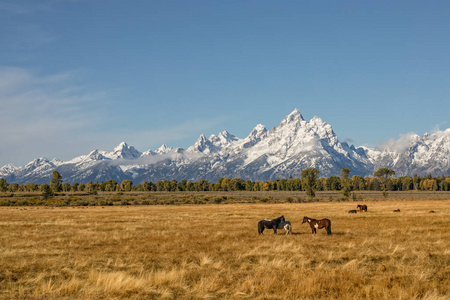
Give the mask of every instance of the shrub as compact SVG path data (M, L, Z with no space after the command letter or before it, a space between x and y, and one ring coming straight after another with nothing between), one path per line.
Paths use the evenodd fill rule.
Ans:
M29 201L25 199L21 199L20 201L19 199L16 203L16 205L21 206L29 206L30 204L30 202Z

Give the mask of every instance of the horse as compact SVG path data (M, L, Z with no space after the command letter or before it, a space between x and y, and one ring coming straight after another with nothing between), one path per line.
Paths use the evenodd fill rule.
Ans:
M357 210L351 210L349 211L347 212L349 213L357 213Z
M286 232L286 236L287 235L292 233L292 226L290 221L286 220L284 222L280 222L279 226L278 224L278 229L282 229L284 228ZM270 221L272 220L266 219L264 220L266 221Z
M285 223L286 222L284 216L282 216L275 219L271 220L269 220L265 219L258 222L258 232L259 234L263 234L264 229L272 229L274 230L274 234L277 234L277 229L278 229L281 222Z
M331 221L328 219L324 219L318 220L309 218L305 216L303 219L302 224L306 222L308 222L312 230L312 234L316 234L316 229L321 229L325 227L328 235L332 234L331 233Z
M363 211L367 212L367 205L357 205L357 209L361 210L359 211Z
M434 212L436 211L433 210L429 211L429 213L436 213Z
M400 212L400 209L395 209L397 210L393 210L393 212Z

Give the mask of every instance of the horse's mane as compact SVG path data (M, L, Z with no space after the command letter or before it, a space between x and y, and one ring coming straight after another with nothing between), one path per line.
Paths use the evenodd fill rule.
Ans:
M281 219L284 219L284 216L281 216L277 218L272 220L273 221L281 221Z

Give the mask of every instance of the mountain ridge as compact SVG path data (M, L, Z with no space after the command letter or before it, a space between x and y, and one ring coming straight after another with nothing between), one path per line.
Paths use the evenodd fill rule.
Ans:
M396 176L405 176L433 174L438 175L450 175L450 129L425 134L421 136L414 134L406 135L397 141L391 141L377 148L357 147L340 142L331 125L316 116L307 122L298 109L294 110L269 132L263 124L257 124L246 138L241 139L224 130L217 135L211 135L209 139L202 133L195 143L186 149L169 147L164 144L156 150L139 151L123 141L110 152L96 149L87 154L76 157L68 161L62 161L58 159L49 160L45 158L34 159L22 167L18 167L8 164L0 168L0 176L11 182L22 184L31 182L40 184L49 182L54 169L62 175L64 181L71 183L75 182L84 183L91 181L123 180L128 179L138 183L148 181L185 179L195 181L202 179L212 181L222 177L235 177L252 180L271 180L279 178L300 177L302 169L316 167L322 176L339 176L341 168L351 169L351 175L371 176L377 168L386 167L396 170Z

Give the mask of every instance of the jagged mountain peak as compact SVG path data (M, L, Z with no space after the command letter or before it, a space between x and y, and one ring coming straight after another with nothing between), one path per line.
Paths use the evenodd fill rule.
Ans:
M130 146L126 143L122 141L119 145L114 148L113 152L108 155L107 156L113 159L115 158L134 159L138 158L143 154L137 150L132 146Z
M209 154L212 150L213 146L212 142L208 139L206 137L204 134L201 134L197 140L192 146L187 149L188 152L201 152L207 154Z
M236 136L229 133L229 132L225 130L221 132L220 132L218 136L218 138L223 142L221 143L228 142L233 142L237 140Z
M302 115L298 109L296 107L293 111L280 122L279 127L280 127L286 124L295 123L300 123L305 120L304 119Z
M265 126L261 124L257 124L253 129L251 132L251 133L255 132L259 133L260 132L267 132L267 130Z
M158 154L165 154L171 151L174 148L169 147L165 144L161 145L155 152Z
M39 165L45 163L50 163L50 162L47 158L42 157L35 159L30 162L24 166L32 166Z
M114 148L113 152L123 150L123 149L127 149L128 148L128 144L126 142L122 142Z
M19 168L11 164L6 164L6 165L0 168L0 177L5 177L9 175L14 173L15 171L19 169Z
M268 132L266 128L262 124L258 124L243 141L243 148L249 148L255 145L268 136Z

